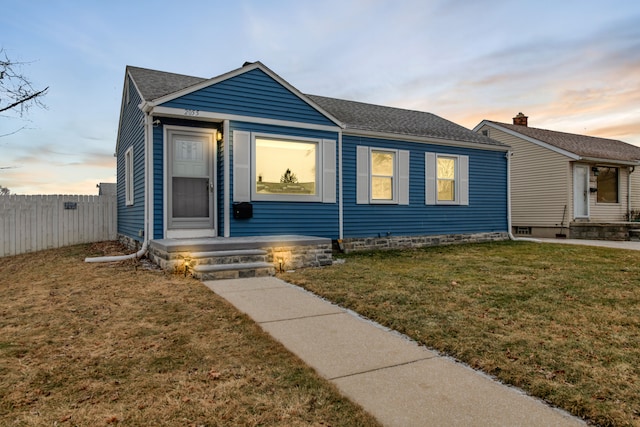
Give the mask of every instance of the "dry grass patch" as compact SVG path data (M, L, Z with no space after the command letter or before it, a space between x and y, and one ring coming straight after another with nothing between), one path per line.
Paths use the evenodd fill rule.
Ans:
M360 409L339 395L336 390L264 333L252 322L195 280L148 269L137 261L106 264L86 264L83 257L119 253L121 246L108 244L78 246L0 259L0 424L13 426L102 425L261 426L266 425L331 426L376 425L375 421Z
M284 275L284 279L302 286L335 302L497 377L570 412L600 425L640 425L640 252L578 246L509 242L455 246L402 251L360 253L347 256L345 264L319 269L308 269Z

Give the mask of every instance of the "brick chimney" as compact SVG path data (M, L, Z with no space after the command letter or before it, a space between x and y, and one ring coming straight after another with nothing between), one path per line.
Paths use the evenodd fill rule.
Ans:
M513 119L513 124L527 127L528 125L528 116L526 116L521 112L519 112Z

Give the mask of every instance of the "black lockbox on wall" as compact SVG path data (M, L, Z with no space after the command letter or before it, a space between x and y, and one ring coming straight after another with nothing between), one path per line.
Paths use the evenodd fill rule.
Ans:
M241 202L239 203L233 203L233 217L236 219L249 219L253 217L253 207L251 203L247 202Z

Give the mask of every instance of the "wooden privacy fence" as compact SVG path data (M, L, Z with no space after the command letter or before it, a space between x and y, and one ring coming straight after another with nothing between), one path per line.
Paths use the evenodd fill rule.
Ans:
M36 195L30 196L6 195L0 197L0 257L77 244L109 240L115 240L117 236L117 208L115 195L88 196L80 195Z

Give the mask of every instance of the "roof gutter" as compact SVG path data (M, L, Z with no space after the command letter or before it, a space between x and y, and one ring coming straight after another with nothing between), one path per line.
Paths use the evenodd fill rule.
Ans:
M588 162L599 163L604 163L621 165L630 166L640 166L640 161L630 161L610 159L590 157L580 157L579 160Z

